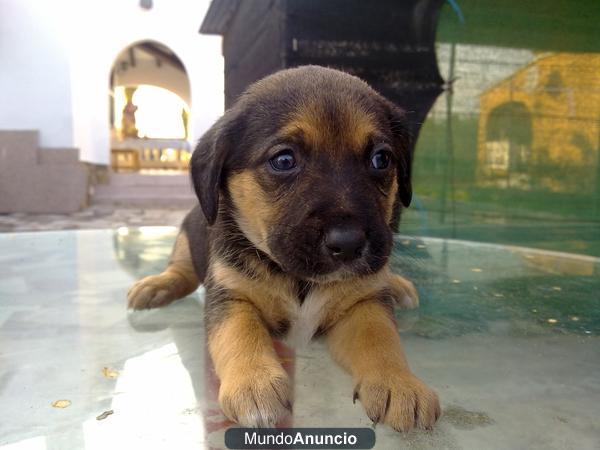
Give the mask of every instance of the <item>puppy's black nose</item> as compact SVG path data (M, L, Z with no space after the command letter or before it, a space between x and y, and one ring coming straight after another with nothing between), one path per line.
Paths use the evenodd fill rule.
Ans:
M327 250L330 255L338 259L345 261L349 261L357 258L362 255L362 251L366 243L366 237L365 233L362 229L355 227L335 227L328 230L326 234L324 243Z

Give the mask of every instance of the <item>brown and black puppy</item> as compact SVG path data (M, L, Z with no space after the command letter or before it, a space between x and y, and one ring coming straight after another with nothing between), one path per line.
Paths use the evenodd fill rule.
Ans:
M192 157L192 181L201 204L187 215L178 236L169 265L162 274L145 278L134 285L128 294L130 307L137 309L163 306L194 291L203 282L206 288L206 324L208 347L221 383L219 399L225 415L245 426L271 426L277 423L291 407L291 385L273 349L272 336L284 336L299 344L318 336L324 336L336 361L349 371L355 382L354 400L359 399L373 422L385 422L397 430L432 427L441 413L437 395L409 371L391 310L394 302L414 307L418 297L411 283L389 272L388 261L392 246L392 223L397 200L407 207L411 200L410 163L402 112L359 79L339 71L313 66L280 71L252 85L201 139Z

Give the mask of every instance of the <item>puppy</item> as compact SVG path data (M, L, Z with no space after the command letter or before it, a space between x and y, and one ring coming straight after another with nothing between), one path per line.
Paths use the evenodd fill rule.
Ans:
M345 73L312 65L277 72L252 85L200 140L191 160L192 180L200 205L191 210L180 229L167 269L159 275L147 277L135 284L127 295L131 309L160 307L191 293L203 282L206 289L205 317L208 346L220 384L219 401L226 416L244 426L274 426L291 408L291 384L274 351L272 337L286 337L298 345L323 335L335 360L352 375L355 385L353 400L360 400L373 423L385 422L398 431L432 427L441 413L437 395L409 370L392 313L393 303L416 307L417 295L411 283L389 271L388 262L392 246L392 225L399 207L411 202L410 159L402 111L379 95L361 80Z

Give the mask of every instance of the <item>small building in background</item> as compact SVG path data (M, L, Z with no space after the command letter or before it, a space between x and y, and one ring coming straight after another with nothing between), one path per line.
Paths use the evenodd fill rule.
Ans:
M596 53L562 53L542 54L535 60L481 94L478 140L478 171L479 183L530 190L542 190L580 193L582 185L590 187L600 186L600 157L598 150L600 139L600 92L597 87L600 70L600 55Z

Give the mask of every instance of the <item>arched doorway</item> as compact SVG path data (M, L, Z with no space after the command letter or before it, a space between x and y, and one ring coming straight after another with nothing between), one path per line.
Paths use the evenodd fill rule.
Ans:
M135 171L148 172L183 171L187 170L191 153L191 147L189 141L189 122L191 103L189 78L186 69L177 55L166 46L155 41L142 41L125 48L114 61L110 77L110 130L111 166L114 171Z
M529 182L529 166L531 161L532 133L532 121L531 114L526 105L520 102L506 102L492 109L487 118L485 133L485 167L489 173L498 175L506 181L506 186L523 187L527 186Z

